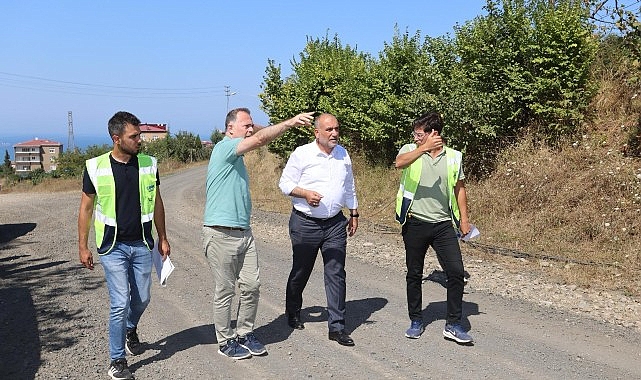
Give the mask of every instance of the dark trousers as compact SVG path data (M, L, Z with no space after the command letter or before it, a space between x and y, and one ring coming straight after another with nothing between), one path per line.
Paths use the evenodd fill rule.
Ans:
M347 221L341 212L332 218L325 220L307 218L293 210L289 222L289 229L293 253L293 262L286 289L286 313L295 313L301 310L303 301L302 294L311 274L319 249L321 252L324 265L324 282L327 302L329 332L344 330L345 323L346 274L345 270L346 244L347 234L346 229Z
M402 229L402 234L406 252L407 275L406 276L408 309L410 320L422 320L422 286L424 262L428 247L432 246L446 274L447 280L447 308L446 323L459 323L462 316L462 302L464 287L464 268L459 244L451 221L436 223L428 223L409 217Z

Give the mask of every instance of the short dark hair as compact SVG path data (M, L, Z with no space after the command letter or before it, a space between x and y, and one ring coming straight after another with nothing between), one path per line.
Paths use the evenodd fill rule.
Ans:
M108 122L108 131L110 136L116 135L121 136L124 131L126 124L130 124L134 126L139 126L141 123L139 119L134 115L128 112L124 111L119 111L112 116Z
M241 108L237 108L230 110L227 114L225 121L225 129L226 131L230 123L235 122L238 113L240 112L244 112L250 115L251 115L250 111L248 108L242 107Z
M441 116L436 112L428 112L413 121L412 125L413 129L422 128L424 132L429 132L433 130L437 131L441 135L443 127L443 122Z

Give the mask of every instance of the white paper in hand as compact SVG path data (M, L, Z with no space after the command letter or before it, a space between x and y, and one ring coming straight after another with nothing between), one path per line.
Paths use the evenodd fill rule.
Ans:
M462 237L461 240L464 241L468 241L473 239L479 236L480 235L480 231L477 229L475 225L471 224L470 225L470 232Z
M173 271L174 267L169 256L163 261L162 256L158 250L157 244L152 251L152 256L153 262L160 285L164 287L166 286L166 281L169 276Z

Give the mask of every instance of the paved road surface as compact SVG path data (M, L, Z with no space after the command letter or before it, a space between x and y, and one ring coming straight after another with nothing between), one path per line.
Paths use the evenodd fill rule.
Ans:
M256 211L253 224L258 245L262 284L256 333L268 349L269 355L235 362L218 354L212 323L212 281L207 263L202 253L200 231L204 193L205 166L163 177L161 187L167 210L167 222L175 269L165 289L154 283L152 302L139 327L141 338L149 343L142 356L127 358L137 379L266 379L339 378L378 379L641 379L641 335L637 332L527 303L486 294L471 287L464 298L464 320L477 342L472 346L461 346L442 338L445 309L445 289L432 281L424 285L424 315L429 324L420 340L409 340L402 335L407 325L403 270L377 266L350 256L347 261L348 322L356 347L342 347L328 339L321 263L320 258L304 294L305 331L291 331L284 320L284 289L291 262L286 227L287 216ZM78 267L76 224L79 192L48 194L0 194L0 379L106 379L108 356L106 323L109 310L101 265L92 272Z

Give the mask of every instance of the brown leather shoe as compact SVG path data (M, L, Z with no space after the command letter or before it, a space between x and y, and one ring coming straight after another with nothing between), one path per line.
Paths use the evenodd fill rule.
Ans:
M354 346L355 344L353 340L345 331L346 330L343 330L339 331L329 332L328 336L329 340L333 340L344 346Z
M288 324L291 328L295 329L300 330L304 329L304 325L300 317L300 312L295 312L297 313L287 313L287 318Z

